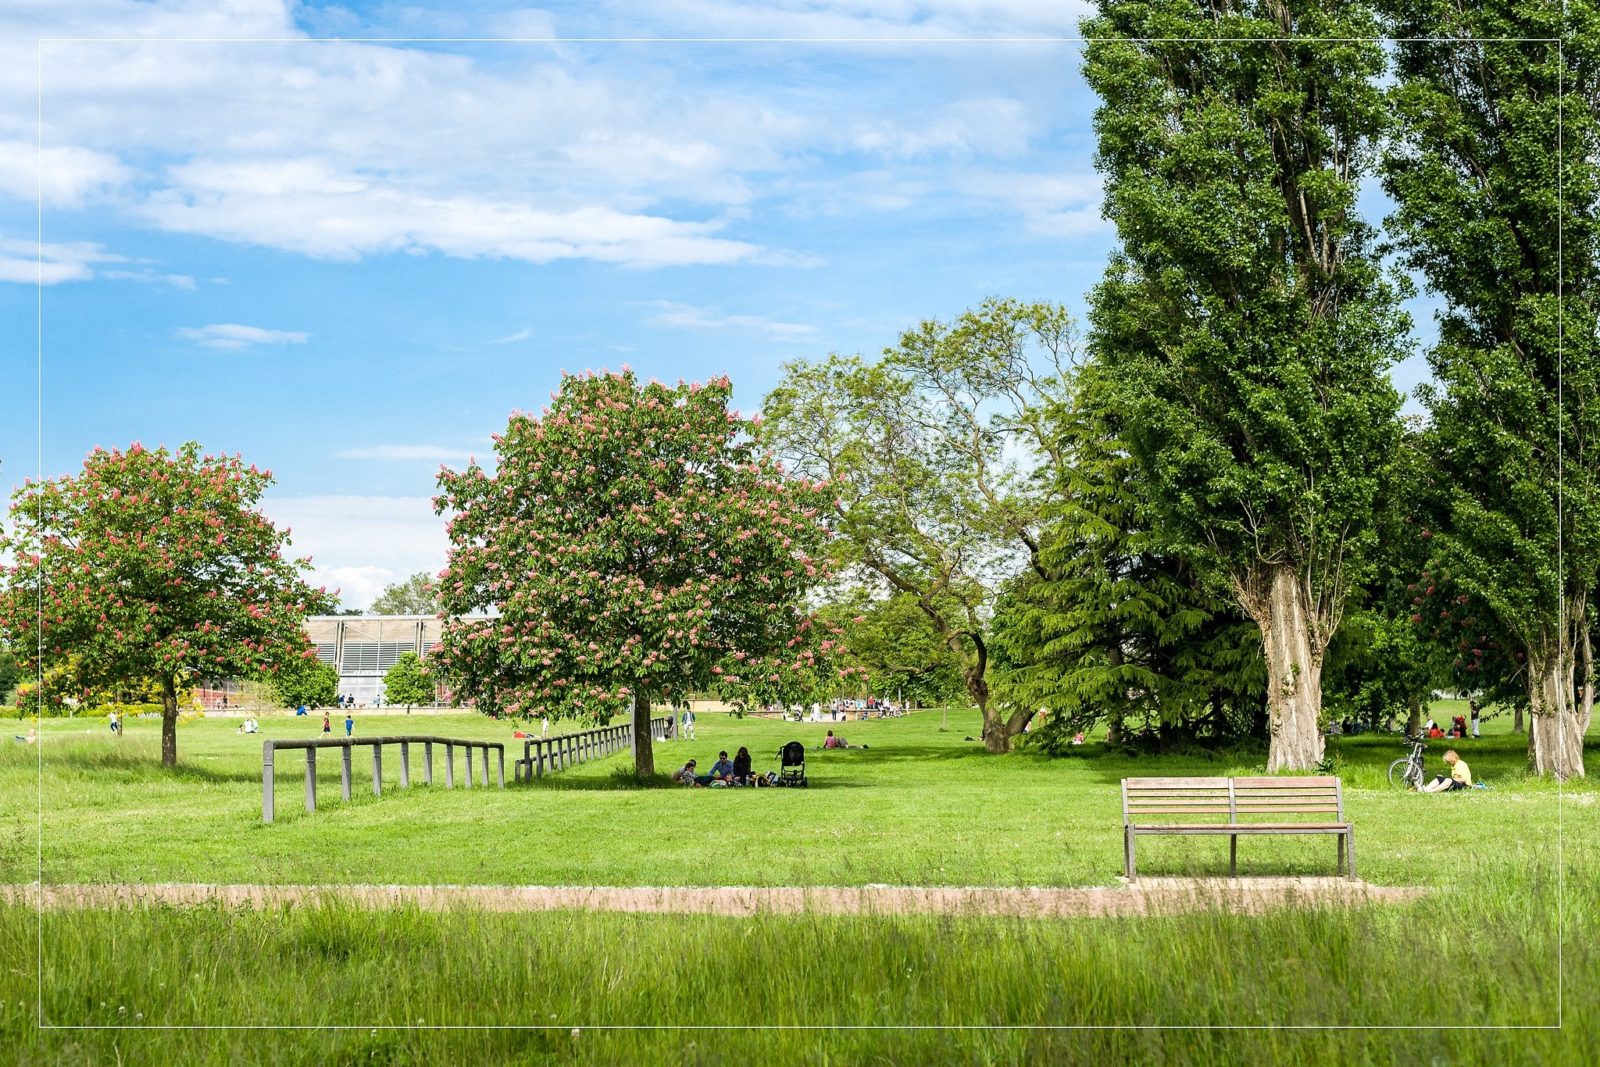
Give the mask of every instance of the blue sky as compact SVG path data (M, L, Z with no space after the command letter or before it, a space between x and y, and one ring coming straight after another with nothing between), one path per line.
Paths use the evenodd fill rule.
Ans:
M443 564L442 526L427 506L438 464L481 454L512 408L538 408L562 371L627 365L667 380L731 373L741 405L755 408L787 359L880 349L918 319L952 316L990 295L1059 300L1079 313L1111 246L1092 163L1091 109L1075 44L950 39L1071 35L1083 7L988 0L599 3L530 8L498 3L407 5L22 0L0 14L0 484L11 487L36 470L35 311L43 300L44 471L68 471L96 444L201 442L271 468L279 478L268 507L351 606L362 606L388 581ZM358 43L310 37L566 37L558 42ZM576 42L595 37L829 38L833 41ZM36 212L43 201L44 285L38 285ZM1396 373L1408 388L1421 373L1414 360ZM141 40L35 42L83 35Z

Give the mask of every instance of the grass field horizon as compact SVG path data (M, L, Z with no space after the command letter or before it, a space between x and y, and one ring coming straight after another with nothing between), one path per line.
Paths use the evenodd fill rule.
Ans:
M623 753L529 784L493 789L397 788L398 768L386 758L384 796L370 794L370 759L356 751L351 802L339 800L337 760L319 759L319 811L303 812L301 761L279 761L278 822L261 823L260 736L238 735L238 719L203 719L180 726L179 767L159 767L157 724L136 719L115 739L102 719L44 721L39 747L13 742L0 751L0 883L66 884L195 882L321 885L312 901L256 909L217 905L44 908L0 903L0 1044L20 1050L20 1062L505 1063L1065 1063L1588 1062L1597 1032L1585 1005L1600 972L1596 882L1600 787L1587 781L1558 785L1526 774L1525 739L1496 718L1483 739L1431 744L1429 773L1453 744L1491 789L1428 797L1392 790L1383 773L1403 747L1392 734L1329 739L1357 836L1360 877L1376 884L1429 888L1419 900L1346 906L1317 902L1251 915L1204 907L1183 915L1059 919L946 915L683 915L359 906L340 887L361 884L692 886L1118 886L1121 872L1120 778L1144 774L1259 774L1265 749L1132 758L1092 742L1056 760L1028 751L993 757L977 741L977 713L953 708L895 719L812 724L701 714L697 740L657 743L659 769L748 746L762 770L790 738L806 743L811 789L636 788ZM1331 841L1274 837L1241 845L1242 875L1334 874ZM359 713L357 735L416 733L503 741L513 757L512 725L469 713L424 717ZM1141 842L1141 875L1225 876L1226 839ZM318 737L320 718L262 717L267 738ZM828 728L867 748L820 751ZM234 1027L288 1027L296 1036Z
M982 751L975 711L935 709L896 719L813 724L702 714L697 739L656 743L658 770L671 770L693 755L706 767L719 751L749 747L758 770L776 764L776 749L792 738L806 743L811 787L804 790L637 789L624 752L524 785L466 790L458 761L456 790L442 788L442 754L436 753L436 785L400 789L394 752L384 762L384 796L371 795L369 754L355 751L351 801L340 800L338 759L318 760L319 809L302 810L303 762L279 757L277 822L261 822L261 739L320 736L316 717L264 716L261 735L239 735L237 720L199 719L180 728L179 767L159 767L157 724L136 719L115 739L102 720L45 720L40 749L14 742L0 751L0 792L13 800L0 827L0 883L44 881L621 885L1112 885L1121 873L1120 779L1148 774L1259 774L1261 753L1239 748L1209 755L1129 757L1094 743L1057 760L1027 750L998 758ZM1484 739L1454 743L1490 789L1452 796L1416 796L1391 789L1383 774L1403 748L1392 734L1329 739L1357 835L1359 874L1378 884L1433 885L1471 879L1473 866L1439 862L1441 853L1481 854L1490 867L1554 849L1558 827L1580 834L1600 828L1599 788L1587 781L1558 786L1525 773L1521 738L1505 719L1490 721ZM505 742L509 761L521 753L510 723L465 712L449 716L358 715L358 735L421 733ZM1332 874L1333 844L1311 838L1271 838L1241 846L1242 871L1256 874ZM1225 839L1142 841L1142 874L1225 872ZM821 751L829 728L864 748ZM1443 742L1429 748L1429 773L1439 770ZM420 783L420 752L413 752L413 783Z

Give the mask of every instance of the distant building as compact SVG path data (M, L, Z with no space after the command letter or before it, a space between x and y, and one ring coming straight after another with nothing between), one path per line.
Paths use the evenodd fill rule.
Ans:
M358 703L370 705L383 693L383 676L407 652L414 652L425 661L431 659L432 651L442 637L443 622L433 615L371 615L359 616L330 615L307 617L304 629L316 648L318 658L332 665L339 674L339 694L354 697Z

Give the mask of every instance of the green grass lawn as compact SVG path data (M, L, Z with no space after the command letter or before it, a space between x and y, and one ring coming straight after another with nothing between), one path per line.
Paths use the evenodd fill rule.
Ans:
M827 726L701 715L698 740L658 743L657 767L669 770L693 754L705 768L722 748L750 747L758 768L774 765L778 746L795 737L808 744L811 788L803 790L626 789L626 755L595 762L528 786L466 790L420 787L400 791L396 757L385 758L385 794L372 797L369 755L356 751L351 803L339 800L338 760L326 752L319 760L319 811L303 811L303 763L296 752L280 754L277 823L260 822L260 738L235 734L237 720L204 720L180 726L180 768L170 773L157 766L158 725L138 720L117 740L100 720L47 721L42 748L12 742L0 749L0 881L23 882L37 877L40 818L47 881L689 885L771 884L1108 885L1121 874L1120 778L1148 774L1243 774L1257 770L1261 752L1221 758L1124 758L1093 744L1057 761L1025 752L994 758L977 743L977 714L952 711L942 733L940 712L832 726L862 750L817 750ZM1522 741L1502 718L1486 738L1457 745L1491 790L1429 797L1394 792L1382 775L1401 747L1392 737L1365 736L1332 740L1357 836L1360 874L1379 883L1440 885L1470 882L1502 866L1552 861L1559 826L1574 840L1600 830L1596 785L1568 785L1559 806L1554 784L1523 777ZM1334 843L1310 837L1248 840L1241 845L1241 867L1250 874L1332 873ZM511 759L511 726L470 714L410 717L361 714L357 729L364 734L415 732L506 741ZM1225 871L1226 840L1152 839L1140 843L1142 874ZM263 718L267 737L314 737L318 719ZM1430 748L1430 771L1441 768L1442 743Z
M1345 911L1313 907L1252 916L1205 913L1163 918L1050 921L938 917L690 916L354 909L337 901L257 912L208 907L45 912L42 932L27 909L0 906L0 1046L19 1050L18 1062L128 1063L415 1063L976 1064L993 1063L1364 1064L1592 1063L1597 1036L1591 988L1600 970L1594 882L1574 879L1565 928L1565 1029L1452 1029L1456 1027L1554 1027L1557 1021L1556 929L1541 871L1531 868L1439 899ZM218 1024L307 1026L303 1031L125 1029ZM34 988L37 944L45 946L42 997ZM979 1029L986 1027L1172 1027L1176 1029ZM1186 1029L1192 1027L1347 1027L1354 1029ZM49 1024L107 1029L36 1029L40 1008Z
M338 883L1108 885L1121 873L1119 779L1128 775L1253 773L1264 754L1128 759L1092 743L1065 759L984 754L973 712L925 712L903 719L832 726L864 750L810 752L808 790L627 789L622 755L524 787L400 791L392 758L382 799L370 795L370 762L355 762L353 801L339 801L337 759L319 759L321 811L303 813L301 762L281 760L278 823L260 823L260 739L236 735L237 720L200 721L180 727L180 769L158 768L156 724L140 721L115 740L101 720L47 722L41 748L10 742L0 752L0 880L35 879L41 826L46 880L325 883L324 903L254 912L212 906L46 911L0 905L0 1043L21 1062L346 1063L1115 1063L1590 1063L1596 1040L1590 994L1600 977L1596 785L1556 786L1522 775L1524 740L1494 719L1489 737L1457 745L1491 790L1432 797L1392 792L1382 774L1401 748L1393 737L1336 738L1331 745L1357 830L1361 875L1374 882L1435 887L1417 902L1237 915L1209 911L1164 918L1045 920L939 917L695 916L358 909L339 899ZM763 768L791 737L815 746L829 727L701 715L698 741L658 745L661 768L747 745ZM1265 839L1240 847L1246 873L1332 873L1333 845L1325 840ZM1140 846L1144 874L1225 872L1224 840L1156 840ZM359 732L442 734L509 741L512 727L473 716L360 716ZM313 737L321 721L267 718L268 737ZM221 1024L311 1026L301 1031L126 1029ZM1422 1029L1183 1029L1185 1026L1414 1026ZM986 1029L982 1027L1175 1027L1179 1029ZM424 1026L501 1026L491 1030L403 1029Z

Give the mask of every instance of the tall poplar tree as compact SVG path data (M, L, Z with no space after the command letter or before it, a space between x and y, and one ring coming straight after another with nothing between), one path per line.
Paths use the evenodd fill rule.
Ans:
M1373 165L1385 118L1378 22L1366 3L1100 0L1098 15L1086 21L1086 79L1103 100L1096 113L1097 165L1106 178L1106 215L1116 224L1120 245L1091 299L1090 353L1115 373L1119 430L1152 485L1162 539L1225 573L1239 605L1260 628L1267 667L1271 770L1312 768L1324 755L1319 725L1322 663L1370 544L1383 473L1398 436L1399 397L1385 373L1402 352L1407 326L1395 288L1385 280L1372 228L1355 211L1359 183Z
M1397 44L1396 135L1385 165L1385 186L1398 205L1389 223L1409 263L1442 300L1438 342L1427 354L1437 384L1424 394L1433 422L1431 464L1444 502L1432 565L1468 601L1486 605L1500 629L1520 645L1531 713L1530 750L1534 770L1564 778L1583 775L1583 739L1593 708L1592 598L1600 575L1600 339L1600 8L1590 0L1545 4L1493 0L1464 6L1432 0L1385 0Z

